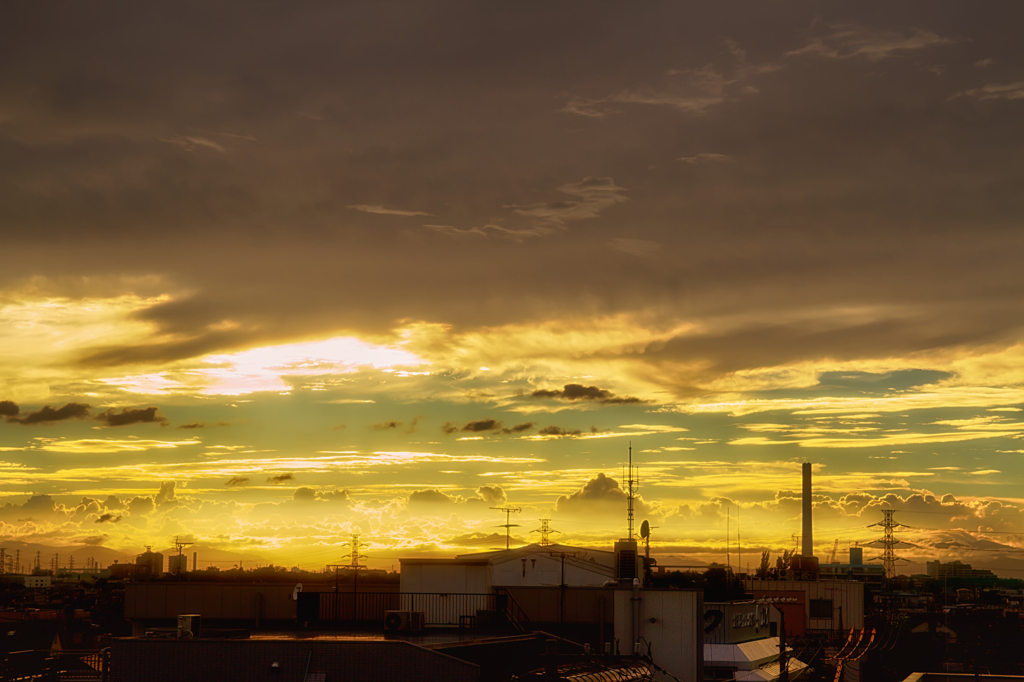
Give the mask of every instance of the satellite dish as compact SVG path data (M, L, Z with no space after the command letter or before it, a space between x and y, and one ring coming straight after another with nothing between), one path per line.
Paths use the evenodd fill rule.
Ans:
M291 601L298 601L298 596L302 591L302 584L298 583L293 589L291 596Z
M650 536L650 528L648 520L644 520L641 525L640 532L640 536L645 539Z

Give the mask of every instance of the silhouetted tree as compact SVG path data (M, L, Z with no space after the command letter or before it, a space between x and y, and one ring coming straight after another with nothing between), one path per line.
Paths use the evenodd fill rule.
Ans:
M770 563L770 553L768 549L762 552L759 566L754 575L759 579L766 579L769 577Z

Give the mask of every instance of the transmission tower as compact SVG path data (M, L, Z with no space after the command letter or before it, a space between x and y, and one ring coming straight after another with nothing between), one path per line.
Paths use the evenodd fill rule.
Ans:
M368 558L368 557L359 553L361 548L365 546L365 543L359 543L359 534L351 534L350 541L351 553L344 556L350 559L350 563L345 567L353 570L366 569L365 565L360 564L360 559Z
M897 528L908 528L910 527L896 522L893 517L896 509L882 509L883 517L883 521L878 523L872 524L867 527L873 527L878 526L882 528L884 533L883 538L877 542L882 542L883 553L881 557L877 557L873 560L881 559L885 570L885 575L887 580L892 580L895 576L895 565L897 561L906 561L905 559L895 556L894 547L897 542L894 537L894 530Z
M522 511L522 508L518 506L505 506L501 507L489 507L492 509L499 510L506 513L506 524L497 526L506 528L506 550L510 548L510 531L511 527L517 527L521 524L510 524L510 517L511 513L518 513Z
M344 556L350 558L350 563L345 567L352 571L353 575L353 592L357 592L358 575L358 571L368 567L360 563L360 559L369 558L365 555L360 554L360 548L366 545L359 542L359 534L352 534L350 539L351 547L351 553Z
M548 536L553 533L560 533L560 531L550 528L550 518L540 519L541 524L541 528L531 531L533 533L541 533L541 539L539 543L542 546L548 546L552 544Z

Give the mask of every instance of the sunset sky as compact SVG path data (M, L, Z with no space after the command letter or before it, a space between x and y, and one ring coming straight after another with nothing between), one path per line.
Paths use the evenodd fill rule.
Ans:
M641 478L638 518L651 521L655 553L724 558L727 519L747 549L792 547L799 531L800 463L815 463L817 554L878 538L879 507L900 509L908 559L957 558L1014 572L1024 561L1024 55L1019 31L1024 10L1017 2L287 2L5 2L0 13L0 537L55 546L98 545L130 553L188 536L201 546L311 567L342 561L349 532L361 532L371 566L391 566L399 556L446 556L498 546L504 515L488 507L520 504L515 535L524 542L547 516L558 541L603 548L626 533L622 469L631 442Z

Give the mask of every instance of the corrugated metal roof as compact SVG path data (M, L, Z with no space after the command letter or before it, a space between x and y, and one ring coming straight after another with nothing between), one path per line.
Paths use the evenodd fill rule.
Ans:
M651 679L650 670L645 666L630 666L627 667L582 673L567 676L563 679L579 682L622 682L638 680L646 680Z
M779 638L775 637L734 644L704 644L704 659L706 665L733 665L745 670L753 669L776 659L779 654Z
M770 682L774 680L778 680L781 672L781 667L778 661L763 665L756 669L748 671L738 671L733 679L737 682ZM803 672L808 666L795 658L789 658L787 667L789 671L791 680L797 679L797 675Z

